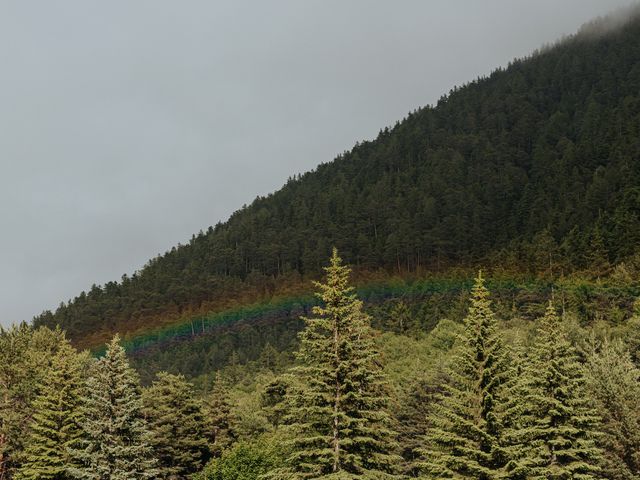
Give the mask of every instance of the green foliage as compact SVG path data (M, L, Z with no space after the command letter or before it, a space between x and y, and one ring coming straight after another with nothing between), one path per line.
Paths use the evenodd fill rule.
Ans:
M218 372L211 392L206 396L204 407L206 426L205 434L208 441L208 446L212 454L217 457L235 441L237 437L234 426L234 419L231 409L228 388Z
M137 373L129 366L124 350L117 334L108 345L105 356L94 363L86 386L87 391L82 408L82 423L83 437L78 447L72 450L74 461L78 466L71 469L73 476L83 480L129 480L155 478L157 474L147 426L142 414L143 407Z
M446 366L451 359L451 351L456 339L462 332L462 325L443 318L428 335L422 335L417 338L387 333L380 335L376 340L384 366L384 372L392 387L390 402L394 416L397 421L398 441L404 461L401 470L413 476L418 474L415 464L418 459L422 440L430 425L428 421L438 397L442 392L442 386L447 380Z
M604 241L603 235L598 225L597 224L591 235L589 247L587 254L587 264L590 270L597 279L610 273L611 269L611 265L609 261L608 254Z
M568 478L578 478L586 480L600 478L600 468L603 453L596 443L599 433L600 423L591 398L587 394L585 375L575 349L569 341L567 334L551 302L540 324L530 355L531 359L526 376L526 386L522 400L526 414L522 416L519 435L528 448L525 456L519 463L528 474L527 478L557 480Z
M390 313L391 330L402 335L417 334L420 330L416 320L416 316L411 311L408 305L404 301L399 300L392 309Z
M632 360L636 366L640 367L640 312L638 312L636 307L635 315L629 321L627 326L625 338ZM637 307L640 307L640 300L637 304Z
M33 413L23 451L21 465L15 476L16 480L62 480L71 478L70 469L74 464L69 451L76 446L82 434L80 423L81 419L80 406L84 390L83 370L87 362L87 356L78 354L67 341L63 341L52 359L50 367L44 373L37 389L38 393L32 405Z
M588 385L588 396L596 401L599 413L602 417L603 433L599 442L605 456L603 475L609 480L637 480L640 476L640 369L633 364L629 354L620 342L610 342L605 340L601 345L592 345L587 354L586 368Z
M570 312L561 320L551 308L536 331L528 317L540 308L525 308L526 316L520 318L518 309L504 309L508 295L500 294L489 308L486 289L476 287L465 323L444 319L429 333L408 336L389 332L373 336L360 305L346 282L337 281L322 293L334 300L319 306L309 324L322 326L311 339L318 345L332 345L330 312L342 312L342 353L337 376L344 384L345 403L338 419L362 421L360 432L374 433L373 441L399 443L401 457L390 456L398 472L413 477L422 473L435 478L558 479L562 478L636 480L638 476L640 374L629 353L636 350L637 317L611 325L600 321L589 327L580 326ZM326 358L303 341L296 367L286 354L268 349L262 359L245 363L235 361L217 373L198 380L210 409L204 417L199 411L199 401L184 377L163 373L143 394L143 409L137 379L120 347L112 342L105 357L91 364L71 348L61 332L21 327L0 334L2 362L0 369L4 399L0 416L16 435L5 475L11 478L129 478L212 478L304 478L294 462L302 447L312 455L318 446L320 465L328 466L327 478L384 478L392 475L384 470L331 472L332 395L313 397L325 383L314 376L332 370L314 359ZM350 448L351 459L372 451L355 449L363 435L350 445L350 430L340 430L342 445ZM121 456L142 454L144 458L130 461L135 472L107 471L108 466L123 464ZM391 427L388 412L394 412L393 426L399 436L381 437L377 426ZM208 443L218 456L202 470L202 454ZM499 324L493 316L494 305L514 316ZM310 427L327 434L316 444L307 442ZM112 433L126 437L126 445L116 445ZM365 385L373 386L369 396L361 397ZM373 310L387 318L386 307ZM272 372L276 356L280 375ZM420 312L420 304L413 304L411 312ZM84 389L77 374L87 378ZM430 452L418 462L418 452ZM159 462L148 461L152 452ZM326 412L329 422L319 422ZM590 308L603 308L596 301ZM308 403L309 398L326 401Z
M314 317L305 319L307 327L300 335L301 346L298 355L299 365L293 371L301 383L301 388L291 391L289 416L292 450L282 474L302 478L314 478L321 476L340 478L382 478L393 471L399 459L395 454L395 435L391 428L391 418L386 409L388 402L385 381L378 363L378 354L375 348L369 317L362 311L362 304L356 297L353 289L349 284L350 269L344 265L334 249L327 271L326 283L316 283L323 304L314 308Z
M43 377L48 371L57 350L65 341L63 332L58 329L53 331L45 327L34 329L23 323L6 330L0 328L0 478L6 478L9 473L19 465L19 458L28 436L30 422L34 412L34 401L38 393L38 386L44 381Z
M156 478L165 479L182 479L201 469L208 454L207 441L205 437L204 418L201 402L195 396L192 385L188 383L182 375L174 375L163 372L159 372L154 383L142 392L143 406L142 413L147 422L149 431L149 443L153 451L153 455L158 461Z
M241 442L237 444L232 448L224 453L221 458L212 460L205 468L202 472L193 477L194 480L257 480L280 465L282 461L278 448L266 441L257 441L253 442Z
M429 478L465 478L486 480L497 478L504 467L506 462L501 446L501 423L498 410L501 400L501 387L505 383L508 369L506 353L494 314L490 308L489 294L479 274L472 292L471 304L465 323L465 330L459 341L459 345L449 373L450 379L445 385L439 403L430 416L431 425L425 437L424 460L417 466L426 472Z

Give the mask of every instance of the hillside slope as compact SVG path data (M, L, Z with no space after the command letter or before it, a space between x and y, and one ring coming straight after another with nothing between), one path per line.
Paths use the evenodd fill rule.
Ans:
M333 244L359 272L384 271L404 276L488 263L528 275L546 272L551 276L590 268L595 276L607 275L611 266L635 255L640 235L640 19L638 15L621 27L610 31L598 24L556 45L450 92L434 106L420 108L392 127L383 129L375 140L359 143L350 151L304 175L290 179L282 189L234 213L228 220L194 236L187 245L181 245L150 261L140 272L83 293L54 312L45 312L33 320L36 325L61 325L77 344L87 346L117 330L126 333L146 324L167 324L200 313L234 305L242 305L285 289L300 290L300 279L317 275Z

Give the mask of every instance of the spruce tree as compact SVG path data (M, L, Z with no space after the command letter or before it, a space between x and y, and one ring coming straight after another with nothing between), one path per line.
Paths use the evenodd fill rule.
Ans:
M494 314L491 309L488 291L485 287L483 277L479 275L472 290L471 303L465 322L465 330L459 341L458 350L449 369L450 380L444 385L444 392L429 419L431 426L427 433L422 451L423 459L418 466L429 478L451 478L490 479L499 478L508 460L502 447L500 414L499 404L505 400L501 395L508 371L506 353Z
M608 253L600 227L597 224L591 235L589 247L586 254L587 268L592 273L595 278L600 278L610 273L611 269L611 265L608 257Z
M216 376L212 390L205 400L204 408L205 418L205 436L208 441L211 454L215 457L219 457L236 439L236 433L234 429L230 403L227 388L219 372L216 372Z
M304 319L306 327L300 335L301 345L297 355L300 366L293 370L302 385L292 392L288 418L291 423L292 453L288 459L288 466L277 475L295 478L384 478L392 476L395 466L400 464L401 458L395 454L396 447L395 434L391 428L391 418L387 411L388 398L370 325L370 318L362 310L362 306L349 282L350 269L344 265L334 248L329 267L324 268L327 274L326 283L315 283L319 290L317 294L323 305L313 308L314 317Z
M204 435L204 419L201 404L195 397L192 385L188 383L182 375L174 375L164 372L159 372L153 384L143 391L144 416L147 421L150 433L150 444L153 449L154 456L158 461L158 479L184 479L190 474L196 472L203 466L207 452L207 442Z
M78 447L72 450L74 461L79 465L71 470L75 478L90 480L131 480L157 478L156 464L149 442L149 435L146 423L142 415L142 403L138 375L129 365L125 352L117 334L107 346L106 354L94 364L86 386L87 393L82 406L82 422L83 438Z
M258 361L261 367L273 371L277 371L279 364L279 352L271 345L272 344L268 342L262 350L259 357Z
M602 461L602 451L596 444L600 423L591 398L587 394L583 368L554 308L550 303L542 320L532 349L529 370L526 376L528 384L525 399L531 418L522 430L524 442L530 447L525 462L530 472L528 478L554 480L568 479L593 480L600 478L600 465Z
M73 463L69 453L70 449L75 447L81 435L80 420L80 404L83 392L83 368L87 358L78 354L65 339L52 361L51 367L46 370L39 385L38 394L33 403L34 412L25 444L21 466L16 473L15 480L42 480L51 479L60 480L72 478L69 473L69 469Z
M33 405L44 375L49 369L53 358L59 347L66 342L64 334L60 329L51 330L45 327L34 329L23 322L6 330L0 328L0 479L10 478L20 463L19 458L23 452L33 414Z
M514 345L508 349L509 366L502 394L503 399L498 407L502 430L501 439L501 445L504 452L506 463L504 470L500 478L512 480L527 480L531 472L531 468L529 454L531 450L529 443L531 439L531 430L527 428L533 421L534 413L531 403L527 401L530 394L530 380L527 376L530 372L525 356L526 352L519 338Z
M602 420L603 435L597 440L604 452L603 474L609 480L637 480L640 476L640 370L632 361L628 352L620 342L605 341L601 345L593 346L587 353L587 381L589 396L595 401Z
M418 323L408 306L404 301L400 300L395 304L390 313L393 332L403 335L411 335L419 331Z

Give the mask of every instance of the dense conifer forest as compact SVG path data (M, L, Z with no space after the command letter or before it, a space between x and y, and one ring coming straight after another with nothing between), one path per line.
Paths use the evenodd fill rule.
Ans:
M408 307L399 301L393 311L398 333L377 331L351 283L350 272L334 248L323 282L316 282L318 304L305 319L294 356L267 346L256 362L236 363L191 381L182 375L159 371L148 386L142 387L117 334L109 343L104 354L97 359L74 349L62 331L22 324L0 334L0 414L0 478L33 479L259 479L335 478L340 479L426 478L519 479L637 479L640 475L640 310L620 325L579 325L573 313L559 312L552 297L541 317L531 321L517 317L498 318L483 273L477 274L463 318L443 319L427 334L414 324Z
M247 480L252 479L477 479L640 480L640 54L640 12L635 9L624 22L601 19L585 26L579 33L450 92L435 105L415 110L399 123L309 173L290 179L281 190L242 208L227 220L156 258L135 274L91 289L32 322L0 330L0 480L141 479ZM151 327L163 330L143 342L138 335Z

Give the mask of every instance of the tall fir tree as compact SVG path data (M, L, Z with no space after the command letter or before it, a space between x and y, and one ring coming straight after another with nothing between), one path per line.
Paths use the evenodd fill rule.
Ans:
M86 386L87 392L82 409L82 423L83 437L78 447L72 450L74 461L79 465L71 470L74 477L85 480L132 480L157 478L156 462L152 455L152 450L149 444L149 432L142 414L142 401L138 376L130 366L124 349L117 334L108 345L105 355L94 364Z
M204 420L201 402L195 397L192 385L188 383L182 375L175 375L159 371L153 384L143 391L143 415L147 421L150 433L150 444L153 449L154 456L158 461L158 469L157 479L184 479L201 468L206 460L207 454L207 443L204 433Z
M279 478L342 478L347 479L392 477L396 466L400 464L391 418L387 410L388 397L386 381L383 377L368 316L362 310L362 305L349 283L350 269L343 265L335 247L329 265L325 270L327 274L326 283L316 283L322 305L313 308L314 317L305 319L306 327L300 335L301 346L297 355L300 366L293 370L303 386L292 392L288 418L291 423L292 451L286 468L278 472Z
M237 437L234 427L234 419L231 410L231 406L229 398L228 389L220 373L216 371L216 375L212 389L205 400L204 406L205 422L205 436L209 444L209 450L214 457L219 457L221 453L234 443Z
M503 399L501 395L508 373L507 356L494 314L490 305L489 294L479 273L472 291L470 308L465 321L465 330L459 341L458 351L449 369L449 380L444 387L444 391L430 418L431 427L427 433L422 451L422 460L417 466L430 478L465 478L485 480L499 478L502 474L508 459L502 446L499 406Z
M583 366L579 362L577 352L570 342L551 301L541 321L532 350L529 370L526 374L527 391L524 397L530 417L522 427L522 434L529 450L523 461L526 465L531 479L562 480L566 479L595 480L601 478L600 471L603 453L596 443L600 422L592 400L587 394L586 383Z
M79 355L66 339L60 346L52 361L50 368L46 369L38 388L38 394L33 403L34 412L22 456L22 463L15 476L16 480L64 480L72 478L68 470L74 464L69 451L76 446L81 436L80 419L80 406L83 393L83 370L88 361L87 355Z

